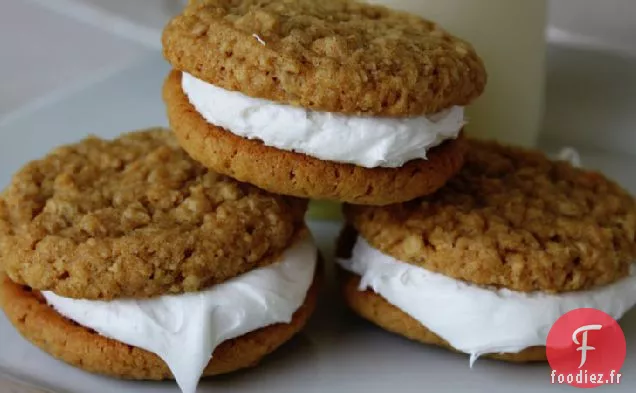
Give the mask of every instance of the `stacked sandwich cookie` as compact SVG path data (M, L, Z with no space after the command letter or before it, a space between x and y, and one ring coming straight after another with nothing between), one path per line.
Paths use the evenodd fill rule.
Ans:
M43 159L31 162L19 171L0 198L0 266L4 272L0 278L0 304L10 321L25 338L57 358L88 371L129 379L176 379L184 392L193 393L201 376L214 375L252 366L299 331L312 313L316 299L317 249L303 221L307 202L293 197L277 196L210 171L191 159L179 146L171 131L153 129L124 135L111 141L92 138L56 149Z
M517 362L546 360L546 335L556 320L568 311L579 308L596 308L619 320L636 302L636 200L616 184L597 173L575 168L564 162L553 162L538 152L484 142L471 141L463 170L437 193L405 203L383 207L345 206L347 225L339 240L339 262L343 270L343 291L347 303L355 312L385 329L421 342L438 345L471 355L471 364L481 355Z
M436 24L412 15L349 0L241 0L199 0L190 2L183 12L169 23L163 34L164 55L174 68L164 84L164 96L171 126L183 147L191 156L211 169L275 193L315 199L335 200L368 205L383 205L405 201L434 192L445 184L461 167L466 149L462 131L465 124L464 108L483 92L486 81L484 65L470 45L446 32Z

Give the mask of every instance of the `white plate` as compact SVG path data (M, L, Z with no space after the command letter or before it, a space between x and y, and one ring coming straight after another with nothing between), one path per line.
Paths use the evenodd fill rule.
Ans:
M535 392L545 389L557 391L571 388L550 385L550 369L546 364L523 366L483 360L470 370L467 357L411 342L383 331L351 315L341 304L328 273L328 285L324 290L318 310L305 331L254 369L202 382L199 392L274 392L278 393L323 392L331 390L338 392L431 392L442 391ZM166 123L160 90L168 68L157 54L123 72L49 105L0 126L0 185L4 186L10 179L10 175L28 160L40 157L56 145L75 141L91 133L111 138L123 131ZM74 393L139 392L179 392L174 383L124 382L85 373L51 358L22 339L4 318L0 315L0 368L17 378L53 391ZM583 158L585 165L603 170L632 190L636 191L636 180L633 175L636 159L614 155L584 154ZM311 227L331 267L333 242L339 228L336 223L312 223ZM613 387L616 392L634 392L636 387L632 374L636 374L636 352L629 351L622 385ZM636 313L632 312L624 320L623 325L628 341L628 350L636 344ZM0 392L8 391L0 382Z

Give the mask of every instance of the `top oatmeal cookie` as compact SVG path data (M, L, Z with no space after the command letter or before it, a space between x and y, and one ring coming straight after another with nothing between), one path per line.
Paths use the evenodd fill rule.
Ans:
M181 15L174 18L166 27L163 36L164 55L175 68L228 90L239 91L247 95L322 111L383 116L409 116L436 113L456 105L463 106L469 104L483 92L487 79L484 65L470 44L451 35L436 24L416 16L382 7L345 0L192 0Z
M636 260L636 200L618 185L597 173L572 167L569 163L552 161L539 152L472 140L470 144L464 169L442 189L435 194L411 202L383 207L345 206L345 214L350 224L373 246L398 259L451 277L480 285L502 287L520 291L564 292L582 290L614 282L628 275L630 267Z
M171 132L160 129L125 134L112 142L92 137L75 144L57 148L44 158L28 164L15 174L9 186L0 196L0 268L15 282L39 290L51 290L62 296L88 299L137 298L199 290L275 261L282 252L306 233L303 222L306 202L298 199L274 195L210 171L193 160L180 148Z

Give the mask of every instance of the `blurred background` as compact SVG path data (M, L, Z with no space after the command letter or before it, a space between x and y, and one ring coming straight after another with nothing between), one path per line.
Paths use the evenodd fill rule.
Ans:
M119 71L147 56L160 50L160 32L168 18L182 8L183 0L0 0L0 45L2 49L0 105L0 123L69 94ZM580 146L636 155L636 132L633 132L636 116L632 109L636 94L636 0L550 0L547 36L550 42L547 71L547 108L541 140L556 144Z

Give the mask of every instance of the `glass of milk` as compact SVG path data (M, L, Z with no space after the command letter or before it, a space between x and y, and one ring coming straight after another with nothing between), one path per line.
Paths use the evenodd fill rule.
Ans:
M486 91L467 111L468 125L466 131L470 136L497 140L507 143L531 147L536 144L544 113L545 65L546 42L545 37L547 0L366 0L370 3L379 4L413 13L438 23L451 33L471 43L485 62L489 75Z

